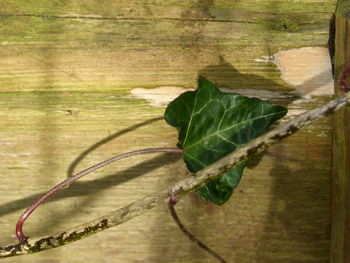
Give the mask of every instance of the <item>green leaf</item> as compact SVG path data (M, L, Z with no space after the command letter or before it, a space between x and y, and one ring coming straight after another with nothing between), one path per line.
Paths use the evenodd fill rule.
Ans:
M238 94L222 92L211 83L203 77L199 77L199 86L197 90L183 93L168 105L164 117L167 123L171 125L179 128L179 138L178 147L184 150L184 160L188 168L192 172L196 172L209 165L255 138L266 132L269 126L275 121L281 118L287 113L287 109L283 107L273 105L256 98L250 98L242 96ZM197 194L206 199L220 205L226 202L239 182L247 162L246 161L241 163L207 183L206 185L197 190Z

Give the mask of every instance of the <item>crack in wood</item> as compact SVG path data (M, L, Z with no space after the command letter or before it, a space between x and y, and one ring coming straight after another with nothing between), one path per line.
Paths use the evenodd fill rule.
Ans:
M19 14L0 14L0 17L34 17L48 19L79 19L102 20L110 20L133 21L175 21L198 22L202 22L225 23L233 23L254 24L258 24L260 23L246 20L217 19L205 19L187 18L165 17L146 18L138 17L107 17L96 15L59 15L39 14L21 13Z

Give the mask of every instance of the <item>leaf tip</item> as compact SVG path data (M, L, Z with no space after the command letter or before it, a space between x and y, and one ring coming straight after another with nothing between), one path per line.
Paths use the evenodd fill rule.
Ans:
M198 89L202 88L203 87L208 87L216 89L218 88L210 81L203 76L201 75L199 75L198 80Z

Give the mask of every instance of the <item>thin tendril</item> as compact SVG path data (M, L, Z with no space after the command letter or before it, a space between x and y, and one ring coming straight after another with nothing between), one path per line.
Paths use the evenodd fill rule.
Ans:
M177 148L150 148L144 149L121 154L108 159L88 168L65 180L57 185L51 189L44 195L37 200L28 208L25 211L20 217L17 222L16 227L16 236L19 242L22 243L26 242L27 238L23 232L23 225L25 221L34 210L42 203L52 195L61 189L69 185L75 181L86 175L103 167L118 160L135 155L158 152L175 152L182 153L184 150Z
M176 213L175 206L178 201L175 194L171 196L168 202L168 207L171 214L174 220L182 232L193 242L200 247L213 256L217 259L222 263L228 263L221 256L211 249L197 238L187 230L187 229L183 224Z

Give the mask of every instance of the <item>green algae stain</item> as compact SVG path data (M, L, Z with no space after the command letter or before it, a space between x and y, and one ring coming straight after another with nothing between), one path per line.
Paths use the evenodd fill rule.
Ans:
M267 29L282 32L293 33L303 31L303 23L296 17L279 16L271 19L265 20L262 23Z

